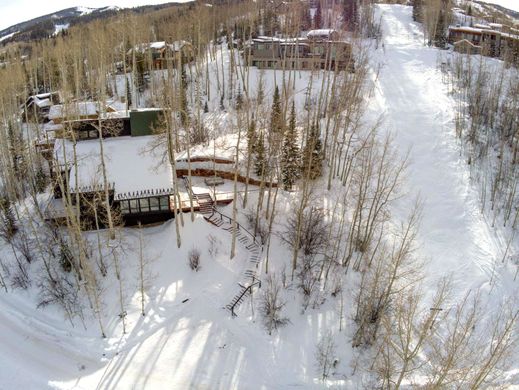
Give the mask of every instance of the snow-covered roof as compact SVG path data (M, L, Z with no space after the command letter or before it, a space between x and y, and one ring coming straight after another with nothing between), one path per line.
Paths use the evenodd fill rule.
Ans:
M122 111L126 110L126 103L116 100L111 100L107 101L107 111L112 111L116 112L118 111Z
M162 50L167 47L174 51L178 51L188 44L188 42L183 40L179 40L169 44L164 41L160 41L147 43L142 43L135 45L133 49L141 53L143 53L149 49L156 50ZM128 49L127 55L131 53L132 49Z
M468 45L474 48L480 48L480 46L474 44L468 40L467 39L463 39L456 42L454 42L454 46L458 46L464 44Z
M170 165L163 161L160 147L152 150L152 144L157 140L156 136L128 137L109 138L103 140L105 165L106 165L107 181L115 184L115 196L133 192L149 190L157 191L172 188L172 177ZM78 164L78 187L85 187L103 184L100 153L100 140L95 140L86 140L76 144L76 149ZM54 153L60 165L65 166L65 155L68 165L72 167L73 155L72 141L64 139L55 139ZM70 175L71 189L76 187L75 176L72 171Z
M337 33L337 31L333 29L317 29L315 30L310 30L307 34L307 38L311 39L314 38L320 38L324 37L329 38L333 33Z
M166 46L166 42L164 41L160 41L158 42L154 42L150 43L149 47L155 49L162 49Z
M40 108L43 108L48 107L52 105L52 103L49 98L48 98L40 100L41 99L35 99L34 101L36 105Z
M55 105L50 107L49 114L49 120L58 119L78 117L93 116L97 115L98 113L99 102L71 102L73 103Z
M228 163L233 163L235 160L236 151L237 135L230 135L221 137L214 141L210 141L207 145L197 145L191 148L189 152L189 156L191 160L202 159L209 161L218 160L224 161ZM176 155L177 168L184 168L184 165L187 166L188 156L187 151L182 151ZM246 148L246 142L243 142L243 136L239 147L243 152Z
M480 34L482 33L482 29L481 28L477 28L465 26L451 26L450 25L449 30L464 32L475 34Z

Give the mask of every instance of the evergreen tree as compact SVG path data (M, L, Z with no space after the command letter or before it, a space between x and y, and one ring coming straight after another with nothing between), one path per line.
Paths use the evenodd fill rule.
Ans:
M358 17L357 0L344 0L343 22L346 30L353 31L357 30L358 24Z
M185 70L184 64L181 64L181 69L180 92L180 116L182 125L185 127L189 124L189 112L187 96L187 76Z
M447 42L445 30L446 30L445 14L445 10L440 10L436 26L434 40L434 45L440 48L444 48Z
M265 173L267 168L266 165L266 158L264 138L263 134L259 134L257 138L257 142L255 144L254 153L255 157L254 164L255 172L258 177L262 177Z
M264 98L264 87L263 76L264 75L260 74L260 78L258 83L257 100L257 104L259 105L263 104Z
M413 16L413 20L418 22L422 22L423 10L423 0L413 0L412 6L413 4L413 10L412 14Z
M220 100L220 109L221 111L225 111L224 98L224 94L222 93Z
M48 184L47 177L44 172L42 168L40 167L35 173L33 182L34 190L38 193L43 193L45 190Z
M0 224L1 222L0 231L0 237L4 239L5 241L10 242L13 237L18 229L16 223L14 215L11 204L8 198L3 195L0 199Z
M310 9L305 7L303 10L303 12L301 24L301 28L304 30L308 30L312 28L312 18Z
M297 179L298 179L300 166L299 162L300 154L297 144L296 122L295 105L293 101L289 122L289 125L284 138L282 153L282 179L285 190L290 190Z
M322 142L320 136L320 131L318 125L314 123L312 124L304 150L303 160L303 175L309 175L310 180L313 180L322 175L322 171L323 153Z
M243 107L243 97L240 86L238 86L238 90L235 99L235 107L237 111L240 111Z
M247 130L247 135L246 133L247 139L247 145L249 153L255 153L256 149L257 136L256 133L256 127L254 118L252 118L251 122Z
M22 61L22 67L24 75L25 82L25 86L27 95L32 95L33 91L31 80L31 78L29 74L26 66L25 61Z
M283 131L282 115L280 97L278 86L276 85L274 92L272 105L271 114L270 128L271 134L281 134Z
M27 170L25 164L23 156L24 155L25 143L23 137L20 132L16 132L11 121L8 121L8 140L9 150L11 158L13 170L17 177L21 179L25 176Z
M209 111L208 103L206 100L204 106L203 111L204 113L208 113Z
M132 95L129 80L127 76L126 77L126 106L127 110L131 107L132 103Z
M316 11L314 15L314 28L316 29L320 29L322 25L322 13L320 1L318 1Z

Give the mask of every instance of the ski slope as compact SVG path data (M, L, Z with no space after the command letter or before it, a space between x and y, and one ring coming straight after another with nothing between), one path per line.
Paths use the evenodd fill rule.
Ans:
M493 293L489 298L496 303L517 289L511 280L510 272L502 262L507 241L506 234L497 227L492 227L482 212L477 186L469 177L469 167L460 152L460 146L455 134L454 117L454 102L449 95L447 86L443 82L439 65L447 52L425 46L420 26L411 19L411 7L396 5L379 5L378 10L382 18L382 41L374 57L380 66L378 77L374 76L375 82L374 102L370 106L373 115L381 114L384 120L383 125L384 130L391 133L402 157L408 153L410 163L405 185L406 198L398 201L393 211L397 219L404 219L412 205L412 197L420 197L423 203L423 218L418 238L420 247L418 253L425 263L426 284L432 289L440 278L449 277L452 281L454 298L463 295L470 290L476 291L482 288Z

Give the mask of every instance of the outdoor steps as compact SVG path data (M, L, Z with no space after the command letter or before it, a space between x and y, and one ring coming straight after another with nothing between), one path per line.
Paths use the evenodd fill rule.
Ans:
M208 193L205 193L201 194L195 194L194 196L197 201L199 206L199 210L201 214L212 214L213 212L214 202L211 197Z
M229 311L236 316L235 310L242 304L246 297L250 295L250 290L257 286L258 281L257 274L261 257L262 247L252 237L246 230L242 230L237 222L233 227L233 221L229 218L218 213L211 205L209 216L203 216L206 221L217 227L227 231L231 234L236 234L237 241L248 251L248 266L242 274L240 283L239 284L240 288L228 304L223 307ZM204 199L211 198L208 194L196 195ZM199 211L203 213L201 206ZM200 205L200 199L197 199Z

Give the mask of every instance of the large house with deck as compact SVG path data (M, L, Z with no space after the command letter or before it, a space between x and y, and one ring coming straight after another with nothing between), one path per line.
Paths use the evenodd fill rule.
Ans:
M142 62L149 63L152 69L161 69L174 68L183 63L188 63L192 61L194 52L191 43L184 41L176 41L172 43L168 43L165 41L160 41L156 42L144 43L139 44L134 47L129 49L126 54L126 59L129 66L131 66L134 60L138 62Z
M519 30L500 24L491 23L487 25L481 24L476 24L473 26L453 26L449 27L448 42L453 45L455 51L466 54L481 54L487 56L503 58L504 59L517 64L519 61Z
M254 39L244 51L244 59L250 65L263 69L267 69L330 70L353 70L354 66L351 44L342 39L340 33L336 30L330 29L310 30L304 38L284 38L260 36Z

